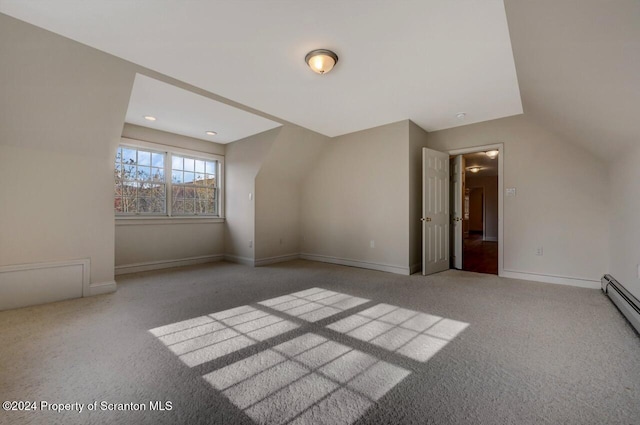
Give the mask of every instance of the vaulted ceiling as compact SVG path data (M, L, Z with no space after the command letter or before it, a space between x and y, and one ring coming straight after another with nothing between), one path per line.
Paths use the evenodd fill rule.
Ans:
M219 0L195 2L146 0L115 2L99 0L0 0L0 12L7 14L275 116L329 136L334 136L409 118L426 130L431 131L518 114L524 112L564 138L606 158L616 156L628 145L639 142L640 120L634 119L634 109L640 102L640 5L637 0L504 0L469 1L431 0L362 0L340 1L287 0L255 1ZM332 73L322 76L312 73L303 61L306 52L316 48L330 48L341 57ZM464 119L455 118L459 112L467 113Z

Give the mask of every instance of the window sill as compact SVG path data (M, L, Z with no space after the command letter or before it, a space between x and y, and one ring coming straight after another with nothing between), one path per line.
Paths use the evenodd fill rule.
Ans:
M224 223L225 219L222 217L206 217L196 216L186 217L148 216L144 217L136 216L128 217L118 216L114 218L116 226L141 225L154 225L187 224L199 224L220 223Z

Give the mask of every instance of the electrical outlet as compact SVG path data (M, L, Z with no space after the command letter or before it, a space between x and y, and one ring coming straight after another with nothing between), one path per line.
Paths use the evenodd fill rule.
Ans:
M253 193L249 193L249 199L250 201L253 200Z
M543 247L537 247L536 250L536 255L539 256L543 256Z
M251 240L249 240L249 248L252 248L253 246L253 241Z
M376 241L372 240L370 242L370 248L375 248L375 242Z

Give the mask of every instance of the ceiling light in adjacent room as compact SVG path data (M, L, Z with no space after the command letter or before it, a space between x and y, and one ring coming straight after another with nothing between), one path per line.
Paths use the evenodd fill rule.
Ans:
M499 155L499 151L497 150L491 150L484 153L489 157L489 158L494 159Z
M476 173L480 171L481 170L480 167L471 167L467 170L473 173Z
M323 49L319 49L309 52L305 57L305 61L311 69L315 72L319 74L324 74L329 72L335 65L338 61L338 56L333 52L329 50Z
M153 116L148 115L143 117L145 118L143 119L150 121L156 121L157 119L157 118Z
M217 135L217 132L213 131L206 131L205 134L211 136L213 136Z

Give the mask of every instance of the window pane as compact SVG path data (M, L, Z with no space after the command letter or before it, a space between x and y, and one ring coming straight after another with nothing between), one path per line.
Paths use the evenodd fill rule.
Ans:
M196 180L197 184L202 185L200 184L205 184L205 174L200 173L196 173Z
M151 171L150 167L146 167L138 166L138 176L137 176L139 180L150 180L151 178Z
M179 200L184 198L184 188L181 186L173 186L172 189L172 198L175 200Z
M122 153L122 162L128 164L136 164L136 151L135 149L127 148L123 148Z
M216 169L217 161L207 161L206 164L206 173L211 174L216 174Z
M148 212L148 198L139 198L137 199L138 203L138 210L136 210L140 213L143 213Z
M174 170L172 172L172 182L175 183L182 183L183 181L183 175L182 171L178 171Z
M190 183L194 182L195 177L195 173L185 171L184 174L184 183ZM185 162L186 164L186 159Z
M135 179L136 175L136 169L135 165L124 165L122 169L122 178L124 179L131 180Z
M178 170L182 170L183 168L183 157L177 156L172 156L172 169Z
M189 171L191 172L195 171L195 160L190 158L184 158L184 171Z
M122 212L125 213L133 213L137 212L137 205L136 198L130 197L123 197L122 200Z
M206 177L206 184L211 186L215 186L216 184L216 176L211 174L207 174Z
M121 179L122 177L122 166L120 163L116 163L114 168L115 176L116 179Z
M151 153L146 151L138 151L138 164L141 165L147 166L151 165Z
M205 161L201 160L196 160L195 163L195 171L199 173L204 173L205 171Z
M194 205L194 201L193 199L187 200L185 198L184 205L184 213L187 214L194 214L195 210Z
M152 213L164 213L166 212L165 205L166 207L166 202L164 198L153 198L149 200L149 212Z
M164 182L164 169L160 168L152 168L151 171L151 179L155 181L160 181Z
M165 197L165 187L164 185L156 184L151 184L149 189L150 196L154 198L155 199L164 199Z
M172 207L172 211L174 215L177 215L184 214L184 202L181 200L177 201L174 201Z
M122 195L124 196L135 197L137 190L136 186L135 185L131 183L125 182L125 183L121 185Z
M185 199L193 199L195 196L195 189L191 187L186 187L188 188L184 188L184 195Z
M152 153L152 165L155 167L159 167L163 168L164 166L164 156L166 155L159 153Z

